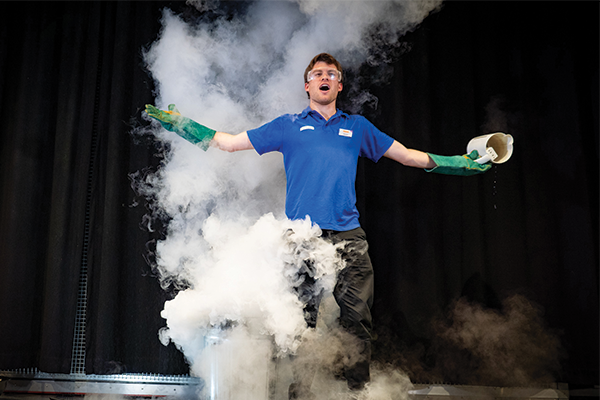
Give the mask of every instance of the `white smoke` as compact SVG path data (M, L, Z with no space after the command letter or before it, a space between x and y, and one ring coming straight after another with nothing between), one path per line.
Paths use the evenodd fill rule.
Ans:
M168 335L187 355L193 352L202 338L216 327L224 327L231 323L244 325L253 333L272 335L279 350L283 352L295 352L304 328L303 306L291 289L301 262L310 257L314 262L315 276L328 291L332 290L333 276L343 265L337 254L335 247L318 238L319 228L311 224L310 220L294 221L276 220L272 214L267 214L255 222L246 223L217 216L213 214L203 222L202 235L192 234L188 237L202 243L195 245L184 237L167 238L159 247L160 263L166 266L173 265L183 269L191 288L181 292L172 300L166 303L162 316L168 321L168 330L163 330L161 336ZM303 254L299 250L311 243L311 255ZM191 246L193 253L185 250ZM176 253L172 259L173 249Z
M331 292L337 271L343 267L335 247L319 238L320 229L307 220L290 222L284 218L285 177L280 153L260 157L253 151L228 154L211 148L206 153L153 122L153 132L158 139L169 144L164 161L157 172L143 176L139 189L151 199L151 206L166 222L166 238L156 243L155 266L163 286L173 285L181 289L173 300L166 302L162 315L167 325L159 334L162 343L174 342L184 354L193 374L200 376L207 382L207 390L222 390L219 398L264 399L264 387L258 384L264 376L273 376L266 367L271 356L295 354L302 337L307 336L301 303L292 289L298 268L304 260L310 260L326 294ZM188 22L168 9L164 10L159 38L144 53L146 64L156 84L156 106L163 109L173 102L182 114L214 129L235 133L256 127L284 113L299 112L308 105L303 85L303 71L312 57L321 52L329 52L341 61L346 71L357 71L362 64L376 65L389 62L394 49L401 47L401 36L416 27L431 12L440 6L440 0L366 1L300 1L219 2L215 1L188 2L202 12L194 22ZM227 357L229 371L219 370L218 379L235 376L235 382L216 382L213 357ZM374 383L402 379L389 374ZM363 95L356 108L371 98ZM371 398L388 399L390 393ZM386 390L376 386L373 393ZM208 393L209 398L216 398L218 394Z

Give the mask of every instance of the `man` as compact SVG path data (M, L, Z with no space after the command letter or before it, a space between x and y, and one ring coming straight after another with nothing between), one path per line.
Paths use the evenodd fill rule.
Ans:
M150 105L146 109L148 115L160 121L166 129L174 131L205 150L210 146L229 152L254 149L260 154L278 150L283 154L287 181L285 213L289 219L304 219L307 215L323 230L323 237L335 243L344 242L346 267L339 274L333 294L340 308L340 324L354 339L359 355L350 359L345 367L344 375L351 390L361 390L369 380L372 320L370 311L373 297L373 271L367 251L366 235L360 226L356 205L355 182L358 157L366 157L376 162L382 157L390 158L404 165L447 174L468 175L486 171L491 165L480 165L473 161L477 156L476 151L468 156L439 156L408 148L379 130L362 116L345 114L336 108L337 95L343 90L343 74L341 64L331 55L323 52L312 59L304 73L305 89L309 99L309 106L299 114L285 114L258 128L235 135L214 131L178 114L173 105L169 106L169 111L161 111ZM307 398L312 379L300 379L290 387L290 398ZM316 324L316 305L306 319L310 327Z

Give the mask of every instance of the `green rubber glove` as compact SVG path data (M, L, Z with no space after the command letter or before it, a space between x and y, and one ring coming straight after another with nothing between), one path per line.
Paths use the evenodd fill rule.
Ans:
M491 162L484 164L480 164L474 161L479 157L478 150L473 150L470 154L459 156L441 156L427 153L437 165L437 166L429 170L425 169L426 172L434 172L442 174L467 176L482 173L491 168Z
M181 115L174 104L170 104L167 111L160 110L152 105L147 104L145 110L148 115L153 118L158 120L165 129L176 133L180 136L193 144L197 145L205 151L208 149L210 143L216 132L215 130L208 128L188 118Z

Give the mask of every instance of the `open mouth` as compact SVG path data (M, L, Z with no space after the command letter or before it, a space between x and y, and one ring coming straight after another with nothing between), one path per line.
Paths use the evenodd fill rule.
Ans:
M326 83L322 83L319 87L319 90L324 91L328 91L330 89L330 85Z

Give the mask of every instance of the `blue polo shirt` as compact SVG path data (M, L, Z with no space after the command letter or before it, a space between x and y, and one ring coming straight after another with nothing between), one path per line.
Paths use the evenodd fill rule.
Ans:
M286 215L290 220L304 219L307 215L323 229L346 231L359 227L359 213L356 207L356 198L355 185L358 157L367 157L376 163L390 147L394 139L383 133L365 118L358 115L349 115L339 111L327 121L317 111L307 108L301 114L285 114L258 128L247 131L249 139L259 155L276 150L283 154L287 182L286 195Z

